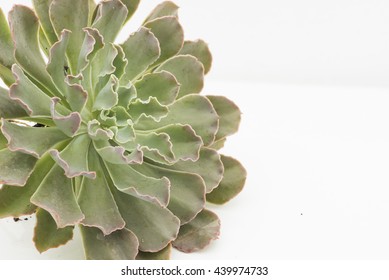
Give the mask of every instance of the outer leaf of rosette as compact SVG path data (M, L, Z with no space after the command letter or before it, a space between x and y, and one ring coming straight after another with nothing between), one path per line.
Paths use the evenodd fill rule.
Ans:
M57 34L56 34L50 19L49 9L51 4L54 0L32 0L33 6L35 11L39 18L41 26L45 36L47 39L49 44L52 45L58 40Z
M120 191L127 194L131 195L135 197L155 204L164 207L166 207L169 202L170 196L170 181L165 177L156 179L152 177L149 177L137 171L130 165L115 165L109 162L105 162L106 167L115 187Z
M0 86L0 116L1 118L10 119L24 117L28 116L27 112L16 102L10 98L9 93L9 91L4 89Z
M161 53L160 46L158 40L152 32L148 28L141 27L139 30L131 34L129 38L121 45L128 61L124 74L121 79L121 85L127 85L129 81L134 81L146 71L150 65L152 65L159 57Z
M116 231L108 235L104 235L99 228L92 227L80 226L80 228L84 246L86 259L91 260L134 260L138 252L139 241L135 234L126 228L121 230Z
M190 125L197 135L201 137L205 145L209 145L214 141L218 128L219 117L216 112L211 102L206 97L196 94L190 94L179 99L168 107L169 112L166 117L162 118L160 122L156 122L151 119L148 119L144 117L140 118L135 125L135 129L144 130L152 130L172 124L186 124Z
M66 53L69 60L69 66L72 74L76 75L77 66L82 44L85 36L83 28L88 26L89 4L89 0L69 0L65 1L59 0L53 0L49 10L50 19L57 36L65 29L69 30L72 32Z
M212 64L212 55L210 51L207 43L200 39L193 41L185 41L183 46L179 53L179 54L186 55L191 55L195 57L203 64L204 68L204 73L206 74L210 71Z
M83 134L73 138L71 142L61 151L54 149L50 151L51 157L55 160L57 164L63 168L67 177L70 178L76 177L82 175L92 179L96 179L96 173L92 168L92 172L88 166L88 154L89 148L91 144L91 140L87 134Z
M51 104L50 108L51 112L51 116L54 122L59 129L65 134L70 137L73 137L78 131L80 127L81 123L81 115L77 112L72 112L69 114L65 116L64 116L56 111L57 104L60 100L61 99L55 97L51 99Z
M140 0L121 0L122 3L126 6L128 11L126 19L127 22L130 19L137 9L140 2Z
M8 148L12 151L18 151L24 153L29 154L37 158L42 157L44 153L45 153L58 143L69 138L56 127L45 127L39 128L27 126L22 126L2 119L1 131L8 141Z
M0 9L0 51L1 49L0 56L0 64L4 66L5 67L10 69L11 67L15 62L14 57L14 47L12 39L11 34L7 20L1 8Z
M184 33L182 27L178 21L177 17L173 16L165 16L146 22L144 25L147 29L148 27L158 40L160 45L161 52L160 56L157 61L152 64L156 65L172 57L179 52L183 45L184 41Z
M46 70L46 64L41 54L38 39L39 21L34 12L29 8L24 6L16 5L10 12L9 17L12 35L15 47L15 58L18 63L34 80L34 82L39 83L41 87L45 89L49 95L59 96L60 94L55 86Z
M160 65L155 71L166 71L172 73L180 84L180 90L178 96L180 98L186 95L195 93L199 93L203 89L204 83L204 66L198 59L191 55L177 55L167 60Z
M169 111L167 106L161 105L157 99L157 98L153 97L149 97L149 99L144 101L139 99L136 99L130 103L128 110L128 111L132 118L131 119L136 123L138 119L142 116L153 119L154 121L158 122L163 118L167 116L168 112Z
M152 11L146 18L144 22L145 23L154 20L154 19L166 16L173 16L177 17L178 15L178 11L179 7L174 3L170 1L164 1L155 7Z
M31 202L41 208L49 212L54 219L58 227L61 228L78 224L78 223L85 218L77 203L71 180L64 173L62 168L55 164L42 181L34 194L31 198Z
M136 255L136 260L169 260L170 258L172 246L170 244L160 251L152 253L139 251L137 257Z
M78 197L78 203L85 217L81 224L85 226L98 228L102 231L104 235L110 235L115 231L123 229L125 225L125 223L120 214L117 206L111 193L109 184L105 177L106 175L97 154L93 149L93 147L89 147L88 160L89 169L95 170L96 175L94 179L86 177L82 178L81 186Z
M113 43L117 35L121 29L127 17L128 12L127 8L121 1L117 0L112 0L110 1L100 2L97 8L97 13L93 23L92 27L98 29L100 33L103 37L106 43Z

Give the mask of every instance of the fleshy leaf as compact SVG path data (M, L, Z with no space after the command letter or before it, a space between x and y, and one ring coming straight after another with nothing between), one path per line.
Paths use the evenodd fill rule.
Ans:
M224 138L237 132L238 130L241 118L241 113L238 107L232 101L227 98L223 96L206 96L211 102L217 113L220 118L219 121L219 128L215 138L215 140L219 140Z
M83 71L89 64L91 59L95 56L98 51L104 47L104 40L103 38L97 29L91 28L84 28L85 36L80 52L77 69L79 73L79 71Z
M81 115L77 112L73 112L65 116L64 116L56 111L57 103L61 100L58 98L54 97L53 99L52 97L50 108L51 112L51 116L54 122L59 129L65 134L70 137L73 137L78 131L80 127L81 123Z
M168 106L169 111L168 115L160 120L160 122L154 122L150 119L141 118L135 126L135 129L146 130L155 129L172 124L187 124L191 126L196 133L198 135L202 138L204 145L208 145L213 142L218 128L219 117L216 112L211 103L206 97L195 94L191 94L181 98L172 104Z
M6 119L13 118L26 117L27 115L26 111L13 100L9 97L9 92L1 87L0 88L0 118L4 118Z
M123 147L119 146L113 146L107 141L99 140L101 141L93 141L96 150L102 158L106 161L110 163L117 164L124 164L143 163L143 154L141 150L137 149L132 151L131 153L126 151Z
M97 14L92 27L98 29L101 35L103 36L105 43L113 43L116 37L124 23L126 19L128 12L127 8L121 1L117 0L111 0L109 1L105 1L100 3L97 9L98 9Z
M169 179L171 184L170 189L170 199L168 209L172 211L174 215L180 219L182 225L190 221L204 208L205 202L205 186L201 177L196 174L187 173L174 170L170 170L145 163L141 165L135 165L134 169L138 170L146 175L158 178L165 176Z
M203 179L205 183L207 193L211 192L215 188L219 185L223 177L224 168L219 154L214 150L206 148L202 148L200 151L200 155L198 161L180 161L170 166L166 166L165 168L186 172L193 173L200 175Z
M115 49L116 47L117 53L118 53L113 62L113 65L116 69L114 73L115 76L119 79L123 76L125 72L125 68L127 67L128 61L125 57L125 54L121 46L117 45L114 45Z
M70 30L72 32L70 37L68 46L67 51L67 56L69 60L69 66L72 74L75 74L77 68L81 47L84 40L85 35L83 28L88 26L89 2L88 0L53 0L49 11L51 21L55 31L58 36L64 29Z
M204 68L201 62L198 61L194 56L188 55L177 55L167 60L158 67L155 71L160 71L164 70L169 72L173 74L181 86L179 91L178 98L182 97L189 94L195 93L199 93L203 89L204 83Z
M27 154L19 152L13 152L6 148L1 150L0 151L0 184L6 184L16 186L24 186L27 180L30 176L34 169L35 165L37 161L37 158Z
M139 241L139 250L147 252L158 252L168 245L170 242L176 238L179 229L180 223L179 219L171 213L168 209L146 201L137 198L119 191L114 191L113 193L122 216L126 223L126 228L135 233ZM143 217L140 220L139 217Z
M150 29L151 31L159 41L161 52L160 56L157 61L154 62L154 64L158 64L170 58L179 52L183 45L184 41L184 33L182 27L179 23L177 17L173 16L164 16L166 17L157 18L153 20L147 22L144 26Z
M15 81L15 80L12 73L10 69L4 66L0 63L0 77L7 86L11 86Z
M152 253L139 251L138 255L136 256L136 260L169 260L170 258L172 246L170 244L160 251Z
M154 203L161 206L166 207L169 201L170 195L169 196L170 188L170 181L166 178L157 179L150 177L148 177L137 171L133 169L131 165L117 165L111 164L106 162L105 164L115 187L122 192L133 196L140 199Z
M31 202L41 208L49 212L54 219L59 228L64 228L64 227L78 224L78 223L85 218L77 203L73 189L71 180L65 176L62 168L58 165L54 165L47 175L42 181L37 190L31 198Z
M121 84L126 85L130 81L134 80L148 68L152 64L159 58L160 54L160 48L158 40L152 32L148 28L141 27L138 31L131 34L129 38L121 45L128 61L128 64L126 68L125 73L121 79ZM141 52L138 50L142 50Z
M2 120L1 131L8 141L10 151L18 151L32 155L39 158L47 151L52 147L58 143L69 138L58 129L54 127L44 127L40 128L25 126L18 125L14 123Z
M34 12L28 7L19 5L15 5L13 9L10 12L9 17L12 35L15 46L15 57L19 65L30 75L53 95L58 95L58 92L49 75L46 70L46 64L42 56L40 51L38 39L39 21Z
M106 130L101 128L99 121L95 120L93 120L88 122L88 133L89 137L93 140L98 140L96 141L103 140L108 140L113 138L114 137L114 133L110 130Z
M217 204L223 204L227 202L233 198L241 192L245 183L246 179L247 173L245 169L236 159L222 155L221 157L224 167L224 174L223 178L218 187L214 189L211 193L207 194L207 201Z
M52 45L58 40L58 39L50 19L49 10L50 6L53 1L54 0L32 0L35 12L36 12L39 18L41 26L44 32L44 34L51 46Z
M94 180L85 177L82 181L81 188L78 198L78 203L85 217L85 219L80 223L85 226L100 228L104 235L108 235L117 230L124 229L125 223L120 214L117 206L109 189L109 185L106 180L96 152L91 149L89 152L89 168L92 170L96 170L96 176Z
M139 4L140 0L121 0L122 3L127 7L128 11L127 17L126 20L127 22L130 19L137 9L137 8Z
M144 101L149 99L149 97L155 97L163 105L169 105L174 102L178 94L180 87L179 83L174 76L170 73L165 71L160 72L152 73L144 75L140 81L136 82L135 86L137 91L137 98Z
M188 253L194 252L202 249L208 245L213 240L217 239L220 233L220 221L218 217L212 212L205 209L197 215L195 219L181 227L177 238L172 243L175 248L183 252Z
M101 90L97 95L93 108L95 110L108 110L117 105L118 101L118 93L117 95L118 82L117 78L113 75L112 74L107 84Z
M82 175L88 177L92 179L96 178L96 172L92 169L94 171L90 171L88 167L88 151L91 144L90 138L85 134L76 136L60 153L58 150L51 150L50 153L52 157L56 162L60 166L63 168L67 177L70 178L76 177Z
M158 122L164 117L168 114L168 108L165 106L160 104L156 98L151 96L148 100L144 101L137 99L129 105L129 112L131 116L135 123L141 116L149 117Z
M5 185L0 189L0 218L9 217L18 217L24 215L31 214L36 210L36 206L30 202L30 199L46 175L50 170L54 164L50 156L46 155L38 161L34 169L34 171L28 179L26 183L23 187L20 187Z
M0 64L10 69L11 67L14 63L14 48L13 44L10 30L8 25L7 20L1 8L0 11L0 51L1 49L0 56Z
M192 41L185 41L183 46L179 53L179 54L184 55L191 55L195 57L203 64L204 68L204 73L206 74L210 71L212 63L212 55L207 44L202 40L198 39L200 40Z
M164 1L155 7L151 13L149 14L144 22L145 23L149 21L153 20L157 18L168 16L173 16L177 17L179 7L174 3L170 1Z
M44 210L39 208L36 214L36 225L34 231L34 236L33 240L38 251L41 253L48 250L52 248L56 248L60 246L65 244L73 238L73 227L58 228L55 222L51 216L48 212Z
M212 144L208 146L208 148L216 150L219 150L224 147L225 143L227 139L226 138L222 138L222 139L217 140L212 143Z
M125 228L114 232L109 235L104 236L104 235L99 229L91 227L80 226L85 252L86 259L91 260L134 260L138 252L138 248L139 244L138 240L134 233L129 230Z

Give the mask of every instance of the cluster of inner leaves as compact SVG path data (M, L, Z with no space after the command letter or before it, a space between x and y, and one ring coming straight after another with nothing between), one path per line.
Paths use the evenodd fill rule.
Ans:
M218 153L228 135L237 132L241 113L234 103L221 96L201 96L204 74L210 70L212 57L206 44L202 40L184 41L183 31L177 17L177 6L169 1L161 3L150 14L139 29L120 45L114 42L121 28L137 9L140 0L108 0L97 4L92 0L33 0L34 10L17 4L9 14L8 22L0 9L0 76L9 89L0 88L0 111L1 123L0 146L0 181L3 185L0 190L0 217L17 217L36 212L37 222L33 241L40 252L59 246L72 239L74 226L80 227L87 259L101 259L168 258L171 245L186 253L201 249L218 236L220 224L216 215L205 208L205 200L222 205L242 190L245 179L245 170L236 160ZM39 124L32 127L27 122Z

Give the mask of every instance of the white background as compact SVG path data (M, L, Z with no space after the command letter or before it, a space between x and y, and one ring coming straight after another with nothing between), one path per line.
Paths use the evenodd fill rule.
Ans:
M207 78L204 93L226 95L237 103L243 113L240 132L230 138L223 152L239 159L247 167L248 177L244 191L235 199L223 207L211 207L222 219L221 237L204 251L188 255L174 252L173 259L389 259L389 91L389 2L382 0L330 0L324 1L302 0L245 1L175 0L180 8L180 18L189 39L203 38L208 42L214 56L213 68ZM0 258L83 258L79 238L62 248L40 255L35 252L31 241L33 220L17 223L4 219L0 224ZM162 1L144 0L124 34L137 28L150 9ZM9 11L12 1L0 1L3 11ZM28 1L16 1L30 5Z

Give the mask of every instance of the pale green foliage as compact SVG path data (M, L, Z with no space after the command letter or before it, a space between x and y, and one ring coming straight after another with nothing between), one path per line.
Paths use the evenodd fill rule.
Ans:
M116 36L135 11L140 1L135 0L107 0L97 4L92 0L33 0L34 10L17 4L9 14L8 22L0 9L0 77L9 88L0 88L0 183L4 184L0 190L0 218L20 216L36 212L37 222L33 241L40 252L65 244L72 238L74 226L80 227L87 259L165 259L169 257L171 246L186 252L200 250L219 235L220 222L216 215L205 208L206 199L214 203L224 203L239 193L245 182L246 172L239 162L218 153L228 136L237 132L240 120L240 112L237 106L225 97L200 95L206 73L210 70L212 58L206 43L202 40L184 41L184 33L177 16L178 7L170 1L163 2L152 11L140 28L119 45L115 41Z

